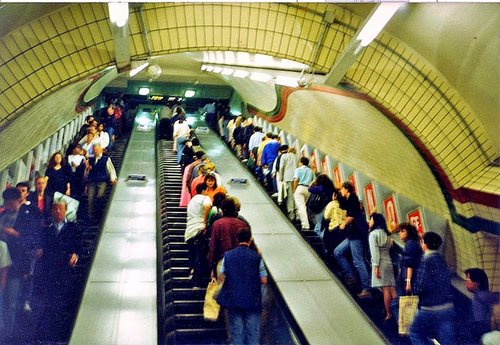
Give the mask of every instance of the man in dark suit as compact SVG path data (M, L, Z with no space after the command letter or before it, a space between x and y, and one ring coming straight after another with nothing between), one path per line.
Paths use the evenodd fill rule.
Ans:
M71 311L71 307L68 314L68 308L72 303L73 285L72 280L73 276L72 271L78 261L79 243L80 236L77 224L65 221L66 207L65 202L55 202L52 206L52 214L53 222L42 231L41 247L37 251L38 260L35 272L35 294L37 301L37 312L41 315L37 318L42 324L38 325L38 330L40 339L58 340L60 338L65 339L60 330L66 330L65 323L70 322L69 318Z
M89 159L89 168L87 185L88 191L88 219L92 221L99 220L102 215L102 211L104 207L102 199L103 200L108 182L115 184L117 179L116 172L111 159L107 156L103 155L103 150L100 144L95 144L93 147L95 156ZM94 219L97 210L99 211L98 218Z

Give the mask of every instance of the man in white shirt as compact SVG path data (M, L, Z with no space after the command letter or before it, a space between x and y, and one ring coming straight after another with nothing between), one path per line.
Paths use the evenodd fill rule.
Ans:
M193 285L200 286L201 280L203 253L203 248L204 234L206 230L206 225L209 213L212 206L211 198L201 193L206 189L206 183L202 183L196 186L196 193L187 205L187 221L185 235L185 241L188 245L192 270Z

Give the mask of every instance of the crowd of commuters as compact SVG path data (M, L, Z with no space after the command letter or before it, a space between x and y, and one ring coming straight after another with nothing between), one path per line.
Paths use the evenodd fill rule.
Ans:
M98 122L93 115L88 117L66 152L55 152L48 161L43 175L38 173L34 181L34 191L28 182L20 182L14 187L7 188L2 195L4 203L0 210L0 340L10 343L23 336L19 331L26 314L31 314L30 333L32 338L40 340L64 340L71 321L68 311L74 294L74 269L79 260L81 248L81 226L98 223L105 205L102 203L107 185L115 183L117 178L115 169L107 153L112 150L113 144L122 127L121 121L122 107L118 104L110 104ZM82 202L86 199L88 203L76 210L70 210L68 205Z
M337 188L326 174L314 174L307 157L297 157L295 150L280 142L280 137L272 133L263 134L262 128L253 125L251 119L223 116L218 118L216 130L239 159L252 171L299 229L305 232L313 230L323 239L326 259L333 264L338 275L348 288L359 288L357 296L360 300L381 297L384 312L383 319L384 324L397 324L397 297L414 294L420 297L419 309L410 330L409 338L413 344L429 344L432 338L443 344L455 344L456 318L452 301L451 273L439 251L442 241L441 236L433 232L419 233L411 223L401 223L397 230L402 246L398 258L391 254L391 248L395 245L383 214L374 212L367 217L352 184L347 181ZM192 253L193 274L197 283L196 271L216 277L221 275L220 263L228 251L238 247L238 233L251 227L237 212L237 201L220 191L217 202L207 191L207 181L212 178L213 170L207 172L201 167L208 164L200 150L193 158L193 162L184 167L183 194L189 198L181 200L181 205L188 206L188 227L196 220L202 241L193 240L192 234L186 237ZM474 315L472 319L474 330L469 338L471 344L478 343L480 336L491 329L491 305L498 302L498 295L488 291L487 279L482 269L467 270L467 288L475 293L473 304ZM196 174L204 175L202 184L197 185L195 194L190 186L193 180L193 169L199 166ZM238 285L239 292L243 294L249 289ZM214 127L214 121L211 117L210 127Z

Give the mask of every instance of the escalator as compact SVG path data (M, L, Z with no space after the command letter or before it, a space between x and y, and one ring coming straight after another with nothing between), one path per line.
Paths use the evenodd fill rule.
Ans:
M188 249L184 241L184 233L186 225L186 207L179 207L180 196L182 185L181 169L176 162L176 155L172 150L172 141L160 140L158 144L158 173L157 177L159 194L162 255L161 271L163 276L163 298L164 302L163 317L163 336L165 344L224 344L226 340L226 331L222 320L215 322L204 321L203 316L204 297L206 289L194 289L191 281Z

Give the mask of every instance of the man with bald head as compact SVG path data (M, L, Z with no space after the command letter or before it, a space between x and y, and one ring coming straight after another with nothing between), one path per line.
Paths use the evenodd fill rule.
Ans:
M34 275L34 310L38 317L36 318L39 323L36 327L39 339L44 340L61 340L61 329L65 329L64 324L69 319L66 315L67 310L71 308L74 284L72 271L79 259L80 243L80 234L76 223L66 221L67 204L63 201L57 201L52 204L51 210L53 222L42 231L40 247L36 251L38 259Z
M112 184L116 183L117 177L115 169L111 160L108 156L103 155L103 147L99 144L95 144L93 148L94 150L94 157L89 158L88 175L87 183L88 201L87 207L88 216L88 220L92 221L100 218L103 206L102 202L108 182ZM96 217L95 210L99 210L100 214Z

